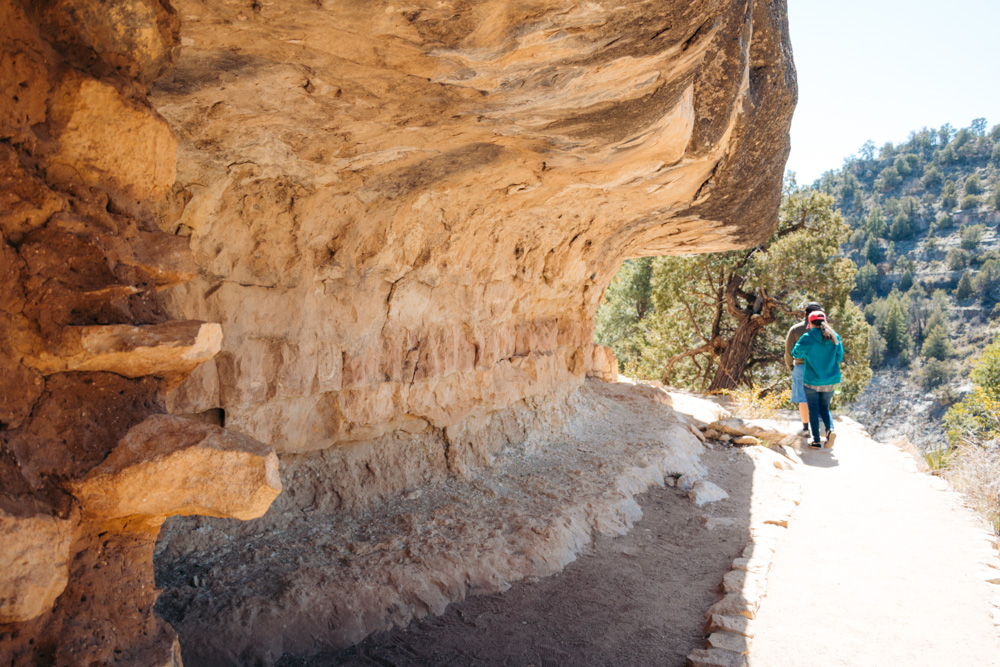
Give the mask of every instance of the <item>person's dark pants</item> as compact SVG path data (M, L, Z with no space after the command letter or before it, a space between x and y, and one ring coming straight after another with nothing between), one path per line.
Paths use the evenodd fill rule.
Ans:
M805 390L809 414L810 426L813 438L813 442L820 442L820 436L819 423L821 418L825 425L828 435L833 429L833 423L831 414L829 408L833 393L832 391L819 392L807 386L806 385Z

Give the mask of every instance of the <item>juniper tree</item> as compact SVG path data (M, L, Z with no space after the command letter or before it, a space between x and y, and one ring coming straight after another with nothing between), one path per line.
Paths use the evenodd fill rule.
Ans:
M741 384L766 383L787 376L783 368L784 335L791 323L804 315L801 309L807 301L821 301L845 343L846 354L844 393L849 398L859 392L871 374L867 364L867 323L848 295L854 285L855 265L837 252L847 230L840 215L832 209L833 198L815 191L797 189L790 183L786 188L777 228L767 241L747 250L696 256L657 258L653 263L654 314L648 331L650 363L658 363L665 383L709 391L728 390Z

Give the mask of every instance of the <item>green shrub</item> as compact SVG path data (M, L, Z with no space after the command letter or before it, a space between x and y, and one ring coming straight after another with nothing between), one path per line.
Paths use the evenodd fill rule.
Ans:
M981 224L970 224L962 227L961 232L961 240L960 245L963 249L970 250L975 249L979 244L985 232L985 226Z
M996 302L1000 301L1000 260L994 259L989 259L983 263L972 282L973 291L979 296L980 300L986 303Z
M973 390L961 401L950 408L943 419L949 442L954 444L980 445L986 441L1000 437L1000 335L983 352L976 361L970 376L974 384Z
M882 170L879 174L875 182L874 187L879 190L886 192L890 191L898 187L902 181L902 177L895 167L890 166Z
M929 469L932 474L939 475L943 473L947 468L952 451L952 449L947 447L938 447L926 450L924 453L924 460Z
M957 248L952 248L946 253L945 262L948 269L954 271L966 268L969 263L969 254L967 251Z

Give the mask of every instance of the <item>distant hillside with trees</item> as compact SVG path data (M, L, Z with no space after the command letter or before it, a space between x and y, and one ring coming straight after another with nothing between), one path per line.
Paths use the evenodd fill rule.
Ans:
M990 129L982 118L963 128L942 127L911 132L906 143L877 147L869 141L839 169L829 171L805 189L788 180L777 231L764 245L742 251L685 257L647 258L627 261L606 294L597 316L596 341L614 347L623 373L705 392L738 386L777 387L786 375L780 356L784 333L808 299L825 304L844 338L849 357L841 399L857 398L874 369L878 381L867 405L902 413L918 407L927 420L906 430L928 443L945 440L940 419L948 407L973 388L969 376L977 358L1000 329L1000 124ZM887 401L885 390L899 392Z
M949 125L911 132L907 141L896 146L890 143L878 148L870 141L840 169L827 171L812 187L831 196L851 231L841 249L858 267L851 299L862 308L871 327L869 357L873 369L888 367L909 369L910 378L926 390L964 382L974 357L992 339L1000 313L1000 250L996 228L1000 222L1000 124L988 131L986 119L975 119L969 127L956 130Z

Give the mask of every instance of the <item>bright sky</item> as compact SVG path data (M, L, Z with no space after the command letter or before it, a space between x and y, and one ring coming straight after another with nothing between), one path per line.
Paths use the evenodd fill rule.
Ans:
M796 172L799 185L809 185L826 170L842 167L844 159L856 153L869 138L879 147L890 141L896 144L906 140L910 131L949 123L956 128L967 127L974 118L985 117L988 129L1000 122L1000 0L788 0L791 39L798 78L799 98L791 129L792 151L785 169Z

